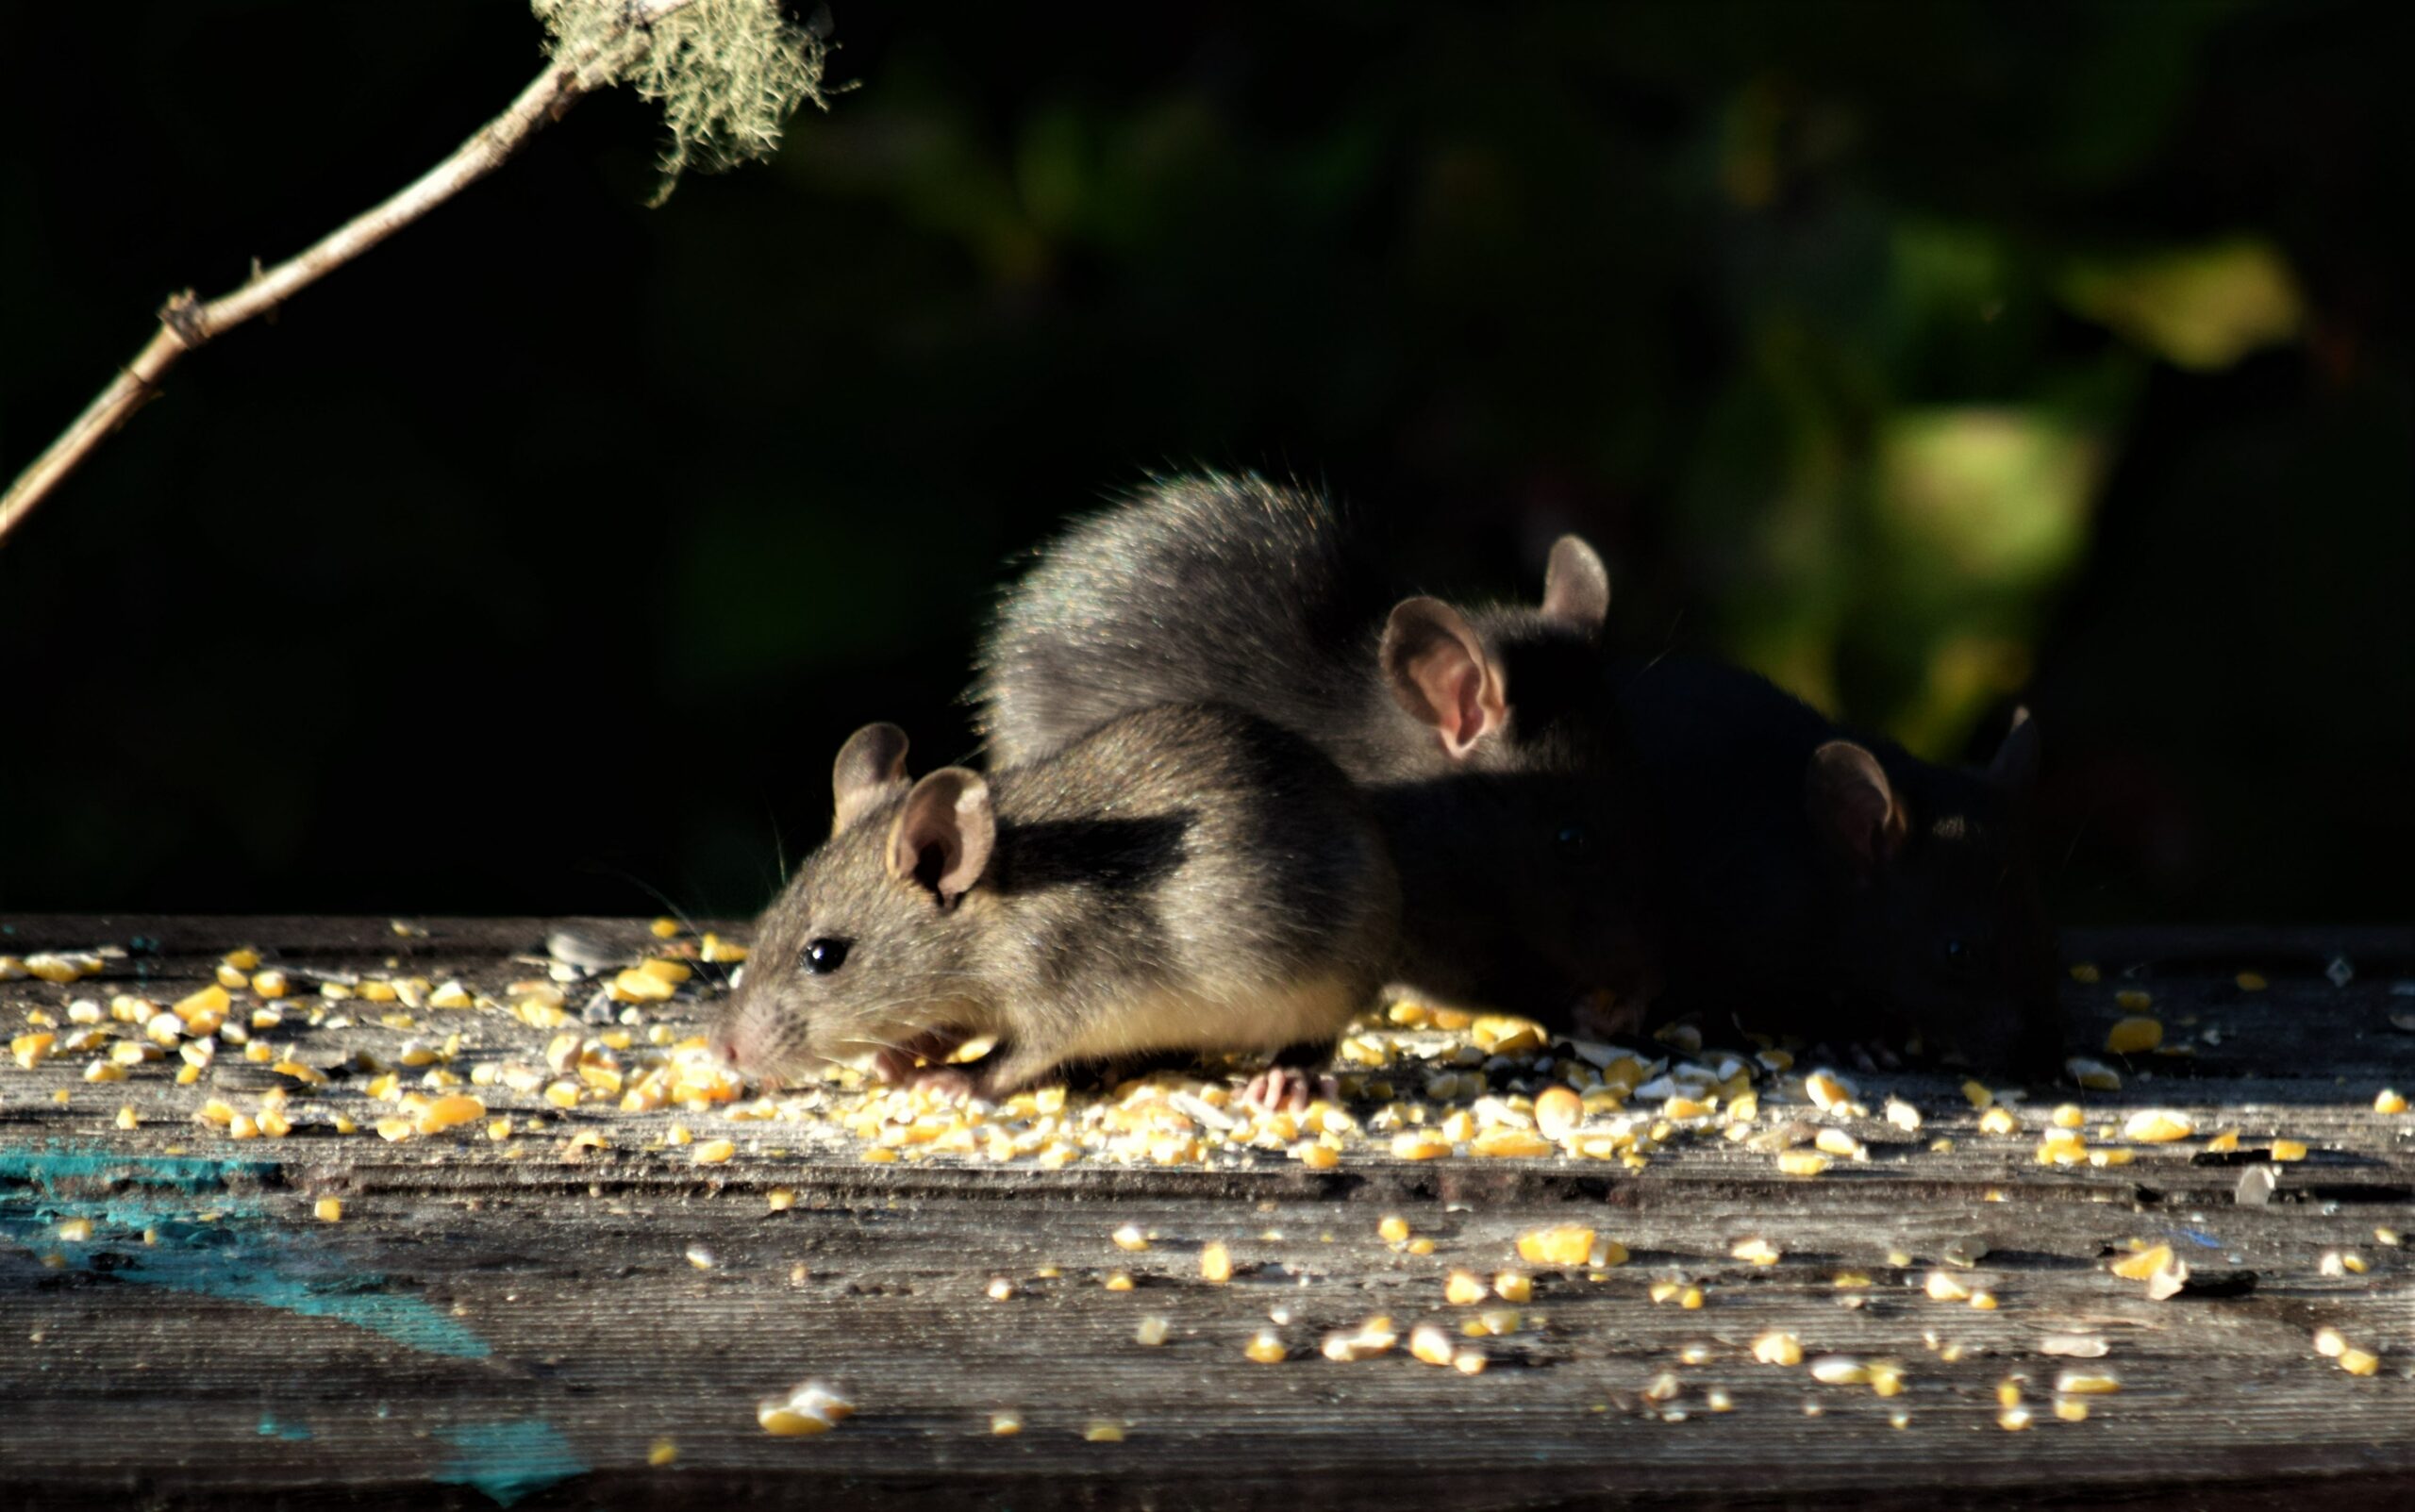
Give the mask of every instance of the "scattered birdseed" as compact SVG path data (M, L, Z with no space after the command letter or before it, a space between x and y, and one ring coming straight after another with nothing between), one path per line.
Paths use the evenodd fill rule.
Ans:
M1761 1363L1791 1367L1803 1361L1803 1352L1799 1341L1792 1334L1780 1331L1770 1331L1757 1338L1752 1344L1753 1356Z
M1135 1341L1142 1346L1155 1347L1162 1345L1170 1334L1170 1321L1163 1317L1155 1315L1143 1316L1136 1327Z
M2293 1162L2305 1160L2308 1147L2301 1141L2276 1138L2272 1141L2269 1154L2272 1160L2283 1162Z
M1438 1326L1428 1323L1419 1325L1412 1330L1409 1340L1409 1351L1413 1357L1429 1365L1447 1366L1454 1362L1456 1349L1448 1334Z
M1730 1256L1755 1265L1771 1266L1778 1264L1783 1254L1764 1238L1755 1237L1737 1241L1731 1248Z
M647 1460L651 1468L668 1468L675 1463L678 1453L675 1441L669 1437L661 1437L654 1440L649 1447Z
M1520 1257L1532 1264L1574 1267L1588 1264L1595 1244L1594 1230L1578 1225L1563 1225L1530 1231L1519 1236L1516 1246Z
M2193 1122L2186 1115L2174 1109L2149 1108L2130 1114L2123 1128L2123 1138L2138 1142L2156 1143L2171 1142L2190 1137L2195 1131Z
M1227 1246L1221 1241L1214 1241L1204 1247L1200 1256L1200 1268L1203 1278L1212 1284L1224 1284L1230 1281L1234 1273L1234 1267Z
M1279 1363L1288 1357L1288 1351L1277 1334L1272 1329L1260 1329L1250 1340L1243 1352L1246 1357L1255 1363L1267 1364Z
M343 1208L341 1199L331 1196L318 1199L314 1205L314 1214L319 1221L332 1223L342 1220Z
M1115 1230L1109 1237L1117 1247L1129 1252L1141 1252L1150 1248L1150 1239L1137 1225L1127 1223Z

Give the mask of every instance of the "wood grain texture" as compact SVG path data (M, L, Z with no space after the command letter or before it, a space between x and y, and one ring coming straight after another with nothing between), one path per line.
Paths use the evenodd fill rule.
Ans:
M2311 1493L2398 1499L2415 1467L2415 1294L2407 1250L2378 1243L2376 1227L2415 1232L2415 1118L2373 1111L2382 1086L2415 1094L2409 931L2107 933L2070 940L2104 975L2067 993L2074 1044L2099 1044L2122 988L2147 989L2189 1057L2140 1056L2118 1095L2036 1089L2016 1137L1984 1136L1952 1072L1857 1073L1867 1100L1902 1094L1929 1115L1918 1134L1857 1122L1873 1155L1806 1181L1716 1136L1677 1142L1642 1171L1570 1159L1403 1161L1357 1150L1323 1173L1271 1154L1201 1167L1004 1168L950 1156L874 1166L780 1124L511 1105L541 1132L499 1144L468 1136L390 1144L370 1134L235 1141L190 1122L208 1087L175 1087L159 1066L91 1086L80 1055L0 1073L0 1503L14 1506L908 1505L1069 1507L1768 1505L2295 1504ZM198 987L224 950L255 945L294 970L400 969L499 993L551 927L541 921L417 921L409 938L375 920L0 919L0 955L142 942L100 979L0 982L0 1024L125 990L165 1001ZM1318 1339L1373 1315L1459 1326L1443 1275L1513 1267L1519 1232L1572 1221L1624 1242L1632 1257L1599 1275L1540 1269L1516 1333L1482 1340L1490 1369L1472 1378L1393 1354L1346 1365L1317 1357ZM2069 1095L2087 1105L2090 1135L2140 1105L2173 1106L2242 1136L2237 1155L2165 1145L2112 1169L2047 1169L2031 1158L2044 1107ZM2204 1276L2253 1274L2243 1293L2154 1302L2102 1263L2133 1238L2170 1243ZM1751 1359L1754 1338L1790 1331L1807 1352L1902 1361L1907 1387L1892 1400ZM843 1387L858 1413L824 1436L775 1439L756 1426L755 1402L811 1377ZM548 1036L497 1014L423 1012L421 1037L458 1029L475 1055L539 1055ZM314 1066L392 1052L407 1034L376 1025L286 1035ZM2275 1133L2309 1145L2261 1207L2233 1202L2240 1174ZM1962 1280L1999 1298L1994 1312L1928 1299L1919 1283L1952 1250L1986 1246ZM2124 1383L2073 1424L2049 1410L2057 1372L2093 1363ZM674 1121L737 1140L738 1157L708 1168L660 1139ZM2354 1378L2311 1347L2326 1325L2382 1356L2376 1375ZM2041 1340L2069 1332L2106 1339L2100 1363L2040 1354ZM2036 1420L2024 1433L1999 1427L1996 1389L2012 1377ZM1222 1287L1200 1279L1198 1249L1225 1241L1241 1272ZM265 1070L221 1060L219 1096L255 1097ZM1679 1278L1705 1289L1699 1311L1648 1300L1653 1282ZM1241 1346L1272 1325L1293 1352L1283 1364L1252 1364ZM1376 1237L1386 1212L1437 1243L1415 1256ZM579 928L639 948L641 923L587 920ZM567 1159L564 1134L600 1129L613 1148ZM701 1006L684 999L644 1016L686 1030ZM1784 1253L1764 1268L1729 1253L1757 1236ZM342 1078L313 1102L375 1111ZM1108 1240L1126 1222L1156 1235L1140 1254ZM2325 1253L2354 1254L2368 1270L2323 1275ZM1681 1421L1646 1393L1674 1375ZM1149 1315L1171 1325L1161 1347L1133 1340ZM2336 987L2322 970L2344 950L2357 974ZM1097 1421L1124 1426L1122 1443L1085 1441ZM312 1218L325 1195L343 1199L341 1223ZM2245 965L2272 978L2260 993L2234 984ZM1019 1436L991 1435L1002 1410L1023 1415Z

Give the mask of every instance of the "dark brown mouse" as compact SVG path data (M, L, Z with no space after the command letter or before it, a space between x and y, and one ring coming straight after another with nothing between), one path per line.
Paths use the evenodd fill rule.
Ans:
M1117 506L1071 526L1007 593L985 646L975 695L992 756L1009 762L1050 749L1126 710L1162 701L1227 702L1309 738L1369 791L1401 871L1404 905L1402 985L1439 1001L1498 1006L1564 1024L1573 1002L1607 991L1634 1004L1653 992L1657 970L1647 885L1657 844L1607 674L1602 642L1611 587L1598 556L1573 535L1554 545L1540 605L1464 606L1402 592L1374 568L1362 525L1318 493L1255 476L1208 474L1159 479Z
M1928 1049L1956 1054L1976 1065L2050 1077L2061 1064L2062 1038L2053 935L2039 896L2029 802L2039 757L2038 724L2020 714L1988 768L1956 769L1923 762L1888 741L1852 734L1756 674L1713 663L1672 657L1621 668L1617 684L1638 751L1666 807L1671 885L1670 1012L1695 1009L1757 1027L1829 1038L1916 1033Z
M905 734L892 724L869 724L847 741L834 766L835 828L762 917L745 972L715 1035L722 1053L745 1074L777 1082L830 1061L869 1055L881 1075L992 1098L1035 1084L1064 1064L1175 1052L1258 1054L1291 1064L1328 1054L1352 1015L1371 1005L1394 955L1398 887L1381 836L1361 795L1331 761L1300 737L1228 706L1163 705L1112 720L1047 756L982 775L957 766L908 779ZM938 1068L969 1038L993 1036L998 1046L973 1066ZM1253 1094L1298 1105L1306 1091L1279 1075L1253 1085Z

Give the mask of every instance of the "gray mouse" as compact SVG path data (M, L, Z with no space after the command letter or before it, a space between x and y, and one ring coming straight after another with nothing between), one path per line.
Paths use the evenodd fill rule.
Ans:
M1641 1004L1657 987L1657 929L1650 894L1658 838L1614 700L1607 695L1603 634L1611 588L1599 556L1574 535L1553 546L1541 604L1468 606L1402 591L1374 568L1366 524L1315 491L1245 474L1201 474L1161 479L1063 533L1005 595L984 647L975 698L991 756L1010 763L1051 749L1129 709L1166 700L1228 702L1311 739L1369 792L1402 873L1405 943L1398 984L1422 998L1506 1008L1564 1026L1580 1000Z
M908 780L904 732L884 723L857 731L834 762L835 827L761 918L743 977L714 1035L718 1049L741 1073L777 1083L825 1062L868 1055L881 1076L992 1099L1033 1085L1062 1065L1178 1052L1266 1055L1275 1063L1252 1082L1248 1095L1266 1105L1305 1106L1309 1084L1296 1068L1323 1062L1353 1015L1372 1005L1396 952L1399 890L1386 846L1363 797L1329 759L1298 736L1229 706L1167 704L1115 718L1044 757L982 773L952 766ZM969 1067L941 1064L969 1038L996 1036L995 1050Z

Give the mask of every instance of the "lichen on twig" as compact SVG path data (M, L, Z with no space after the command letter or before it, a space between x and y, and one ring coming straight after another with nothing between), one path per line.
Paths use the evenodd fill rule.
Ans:
M661 204L688 167L717 171L773 154L788 118L805 102L827 108L823 81L826 49L818 28L790 23L778 0L693 0L679 9L631 27L626 0L530 0L552 37L550 52L558 59L579 59L579 84L586 90L620 83L662 107L669 138L659 160L663 179L650 204Z

